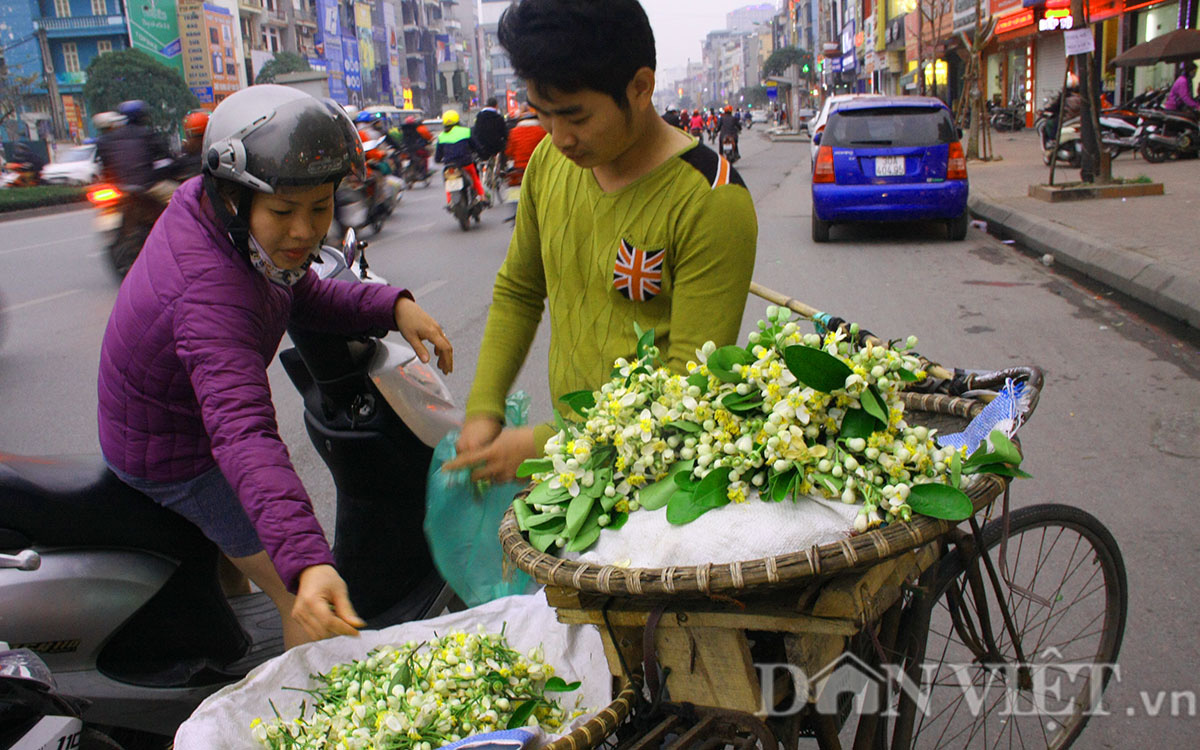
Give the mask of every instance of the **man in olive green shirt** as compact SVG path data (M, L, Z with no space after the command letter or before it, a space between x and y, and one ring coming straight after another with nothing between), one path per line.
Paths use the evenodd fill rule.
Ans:
M445 468L474 467L473 478L512 479L521 460L538 456L554 430L549 426L503 429L504 402L533 340L548 298L551 324L549 375L553 400L575 390L597 389L609 379L614 359L632 356L636 348L635 323L654 332L665 366L680 373L703 342L733 343L737 338L754 264L757 225L753 202L740 177L724 158L662 120L653 107L655 53L652 30L638 0L519 0L502 16L498 34L518 73L527 82L529 103L550 135L535 151L524 176L513 240L497 278L457 459Z

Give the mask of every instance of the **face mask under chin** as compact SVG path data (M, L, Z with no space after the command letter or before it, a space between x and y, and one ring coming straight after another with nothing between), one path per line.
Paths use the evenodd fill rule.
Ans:
M250 233L248 247L250 260L253 266L270 281L281 286L294 286L306 273L313 260L311 255L301 266L295 269L283 269L276 265L254 236Z

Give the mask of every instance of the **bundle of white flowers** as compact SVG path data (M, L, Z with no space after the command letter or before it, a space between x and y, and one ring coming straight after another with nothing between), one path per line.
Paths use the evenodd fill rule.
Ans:
M475 634L453 632L423 644L412 641L397 647L385 646L372 650L365 659L334 666L329 672L312 676L318 686L302 690L314 699L311 716L302 705L300 717L285 722L276 710L274 720L255 719L251 724L253 738L272 750L309 748L427 750L476 734L527 726L540 726L553 733L583 712L578 709L568 712L546 694L571 692L579 688L580 682L567 683L554 675L554 666L544 663L540 647L523 654L509 647L503 635L480 632Z
M557 416L559 432L545 444L545 458L524 462L518 475L531 477L536 487L512 505L519 524L539 551L555 546L578 552L594 544L602 529L620 528L632 511L665 508L669 522L682 525L724 504L745 502L756 491L763 501L795 500L814 493L862 506L854 524L857 531L909 518L914 512L958 521L971 514L971 501L958 488L960 472L998 466L1011 476L1019 475L1019 455L1004 435L993 435L993 448L962 464L963 455L952 448L938 448L933 430L906 422L902 388L927 376L913 350L917 337L884 345L860 336L857 324L823 334L802 334L788 309L771 306L746 347L705 344L682 376L660 367L653 331L639 332L636 360L617 359L612 380L596 391L571 393L561 399L579 415L579 422Z

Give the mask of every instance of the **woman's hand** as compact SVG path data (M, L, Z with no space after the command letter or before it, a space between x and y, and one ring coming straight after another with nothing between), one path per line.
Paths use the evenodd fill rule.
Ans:
M516 477L516 470L524 460L537 457L538 452L532 427L503 429L499 418L487 415L477 415L466 420L456 447L457 457L443 465L443 472L466 468L471 469L471 480L486 479L501 482L513 481Z
M453 371L453 349L436 320L422 309L415 301L403 296L396 302L394 314L398 330L412 347L423 363L427 363L431 360L424 341L432 343L438 359L438 366L446 375Z
M292 616L314 640L341 635L358 636L358 628L365 627L366 623L358 617L349 599L346 585L332 565L315 565L304 569L301 573Z

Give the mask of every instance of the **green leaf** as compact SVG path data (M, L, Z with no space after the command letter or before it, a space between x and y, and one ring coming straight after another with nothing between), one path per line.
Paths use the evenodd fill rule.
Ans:
M530 544L540 552L545 552L554 542L559 537L560 533L555 533L532 530L529 533Z
M640 490L638 496L638 500L641 507L650 510L656 510L666 506L673 494L679 490L672 477L668 476Z
M563 395L559 400L581 416L587 416L587 410L594 408L596 404L593 392L588 390L579 390Z
M699 388L703 391L707 391L709 384L709 379L707 375L697 372L690 375L686 380L689 386L695 386Z
M673 480L678 487L685 491L693 491L699 482L692 477L690 471L687 472L677 472L673 474Z
M887 408L883 399L875 385L871 385L861 394L860 399L863 409L880 423L881 426L886 427L889 422Z
M628 520L630 514L628 513L616 512L618 513L611 514L611 519L610 523L606 528L610 530L618 530L623 527Z
M973 506L968 496L959 489L938 482L913 485L907 502L914 512L930 517L952 521L964 521L973 514Z
M681 491L672 495L667 506L666 516L669 523L673 525L683 525L689 523L713 508L705 507L697 503L693 492Z
M774 502L780 502L786 498L791 486L793 476L796 470L794 468L790 468L776 475L775 476L770 486L770 499Z
M692 434L699 433L703 428L702 426L693 422L682 420L678 420L676 421L667 422L664 426Z
M542 459L528 459L522 462L517 469L516 476L519 478L527 478L535 474L545 473L553 470L553 460L546 458Z
M535 529L542 532L548 532L561 533L565 527L566 517L564 513L558 512L556 513L547 513L531 515L521 528L525 530L531 530Z
M951 486L957 488L961 486L962 464L961 454L956 449L951 456Z
M387 690L389 695L396 686L407 687L411 681L412 677L412 670L410 662L406 661L395 674L389 684Z
M734 373L732 369L735 364L748 364L754 361L753 357L743 348L734 345L730 345L716 349L707 359L707 366L711 374L726 383L742 383L742 377L738 374Z
M565 549L572 552L582 551L588 548L597 540L603 528L597 524L587 525L586 525L579 534L569 541Z
M557 431L566 433L569 436L574 435L574 429L570 426L556 408L553 412L555 424Z
M725 394L720 400L720 405L724 408L732 412L738 413L757 409L761 407L763 403L763 399L761 393L756 390L746 394Z
M861 408L852 407L847 409L843 419L838 438L840 440L847 440L853 438L869 438L874 431L878 423L875 418Z
M999 458L1001 462L1012 465L1020 465L1022 458L1019 451L1011 440L1000 429L993 429L989 435L988 441L991 443L993 453Z
M567 683L559 677L555 676L547 680L543 688L544 692L570 692L576 690L581 686L581 682L577 681L571 683Z
M595 498L582 492L572 499L566 513L566 520L565 535L570 538L574 538L581 530L595 502Z
M915 382L920 379L914 372L903 367L900 367L895 371L901 380L908 382Z
M515 729L524 727L529 718L540 702L538 699L531 699L518 706L509 719L506 725L506 729Z
M840 495L844 488L845 482L843 478L839 478L828 474L815 474L814 478L816 482L832 492Z
M1032 475L1018 468L1001 463L993 463L975 467L971 474L991 474L1013 478L1032 478Z
M697 483L693 491L680 491L672 495L667 506L667 521L674 525L683 525L694 520L710 510L728 503L727 492L731 467L723 467L712 471Z
M523 500L528 506L543 505L548 503L553 492L548 481L537 484Z
M788 346L784 351L784 359L788 368L802 383L817 390L828 393L844 388L846 378L853 374L851 369L840 359L822 350L802 345Z
M638 334L637 353L638 360L644 358L649 348L653 346L655 337L655 332L653 328Z
M512 502L512 506L519 528L523 530L528 530L529 526L528 520L533 516L531 509L521 498L515 498Z

